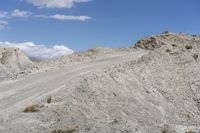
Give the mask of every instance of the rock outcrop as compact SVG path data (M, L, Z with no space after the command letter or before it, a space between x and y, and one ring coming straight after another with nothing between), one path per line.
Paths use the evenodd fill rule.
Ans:
M131 47L136 48L141 48L151 50L153 50L162 46L163 45L171 45L175 47L175 46L179 47L183 47L190 44L195 45L200 43L200 37L196 35L191 35L180 33L165 32L160 35L153 36L147 37L138 41L138 42Z

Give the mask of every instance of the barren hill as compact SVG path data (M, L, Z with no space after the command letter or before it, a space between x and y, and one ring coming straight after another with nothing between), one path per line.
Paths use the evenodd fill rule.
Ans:
M135 45L130 48L124 49L110 49L104 54L94 54L95 50L90 50L80 54L76 54L52 61L51 64L57 66L61 65L60 69L53 69L46 71L37 73L20 78L15 81L0 83L0 115L0 131L5 132L20 132L33 133L37 132L52 133L64 132L71 133L163 133L196 133L200 132L200 82L200 61L199 57L200 53L200 37L195 35L189 35L181 33L173 33L167 32L160 35L147 37L138 41ZM76 63L65 60L72 57L76 57ZM98 53L103 53L104 48L97 48ZM48 63L40 65L46 68ZM27 114L21 111L26 110ZM86 55L86 60L83 56ZM26 107L33 107L28 109Z
M0 48L0 80L5 78L17 76L17 74L29 72L35 68L37 67L29 60L27 56L26 56L17 48Z

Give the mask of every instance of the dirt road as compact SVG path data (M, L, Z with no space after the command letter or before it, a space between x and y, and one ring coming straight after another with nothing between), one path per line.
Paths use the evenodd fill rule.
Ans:
M67 85L68 85L68 81L74 80L78 80L82 76L92 72L95 71L108 67L112 65L124 62L129 60L135 58L135 60L139 59L143 54L137 54L140 52L131 53L127 55L126 51L125 53L118 54L110 56L108 55L104 58L88 62L76 64L77 65L70 65L62 68L34 74L12 81L5 81L7 82L0 83L0 110L2 113L6 111L6 112L10 112L16 111L22 108L23 106L32 101L36 101L52 93L61 89Z

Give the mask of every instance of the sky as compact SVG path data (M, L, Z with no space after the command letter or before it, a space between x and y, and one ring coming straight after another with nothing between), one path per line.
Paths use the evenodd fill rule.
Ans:
M157 34L165 31L180 32L185 32L191 34L200 34L200 0L0 0L0 45L15 46L19 46L24 48L24 50L29 49L27 53L37 50L42 48L40 56L44 56L43 58L49 54L59 55L73 53L73 51L80 51L99 46L115 48L128 47L134 44L138 40L146 36ZM35 56L33 54L29 56Z

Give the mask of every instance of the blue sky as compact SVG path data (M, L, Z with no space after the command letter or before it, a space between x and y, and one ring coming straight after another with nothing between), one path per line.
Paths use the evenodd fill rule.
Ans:
M126 47L130 46L139 39L149 35L158 34L167 30L175 32L184 32L192 34L200 34L200 0L90 0L92 1L84 0L58 0L54 2L56 0L0 0L0 25L4 25L0 29L0 42L32 42L35 44L42 44L52 48L55 45L63 45L75 51L79 51L98 46L113 47ZM4 11L4 17L2 14Z

